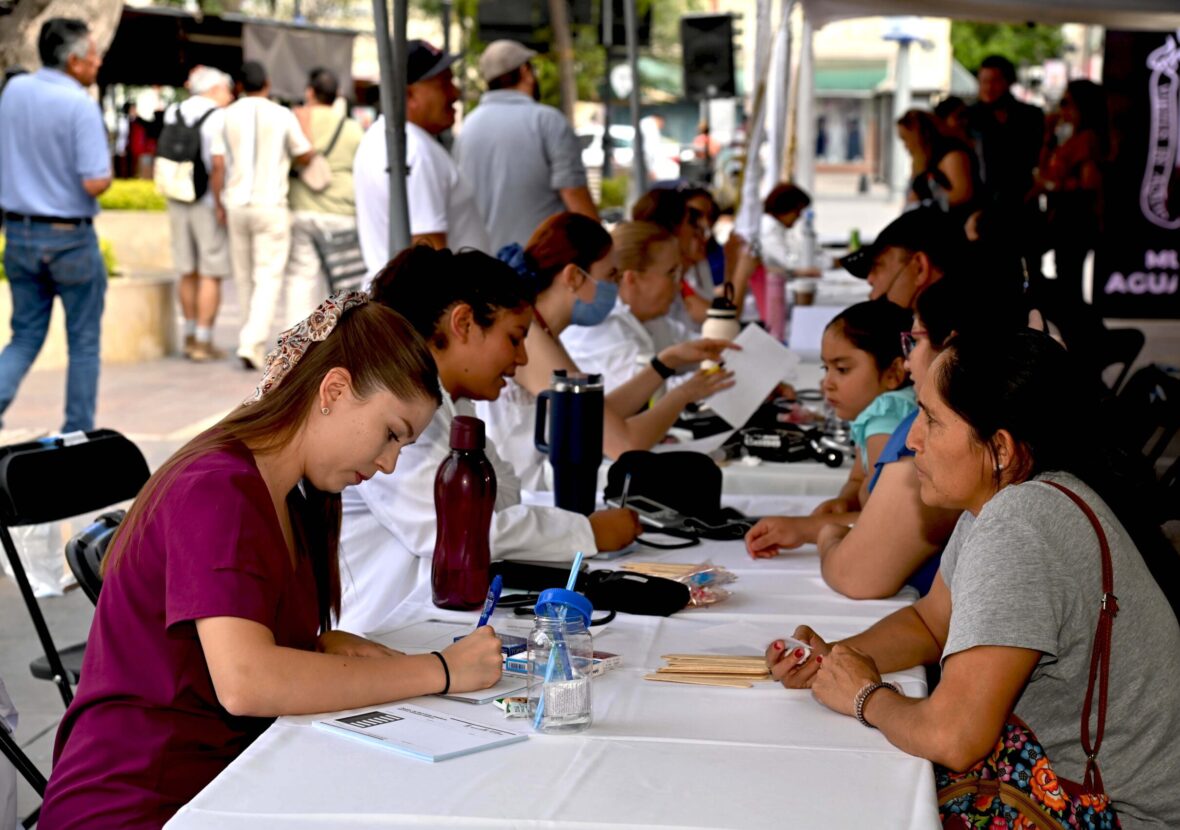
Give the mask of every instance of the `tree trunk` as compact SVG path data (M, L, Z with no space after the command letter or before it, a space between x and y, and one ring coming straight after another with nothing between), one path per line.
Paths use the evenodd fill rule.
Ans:
M574 53L568 18L568 0L549 0L550 22L552 29L560 80L562 109L568 119L572 122L575 103L577 99L577 89L573 63Z
M67 17L81 19L87 22L95 38L99 53L103 54L110 45L119 22L123 6L122 0L18 0L11 13L0 17L0 72L11 66L19 65L30 71L41 67L37 46L41 25L52 17Z

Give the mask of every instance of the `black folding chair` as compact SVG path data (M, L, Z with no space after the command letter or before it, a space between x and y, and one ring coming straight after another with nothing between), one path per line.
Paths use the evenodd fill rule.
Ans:
M327 233L313 232L312 240L326 278L328 294L332 294L342 290L363 290L368 271L364 262L357 233L354 229Z
M65 548L66 561L84 593L96 606L102 583L101 564L116 530L126 515L126 510L117 510L102 514L95 519L93 523L70 539Z
M1128 446L1140 449L1151 464L1156 463L1180 429L1180 376L1172 374L1154 364L1139 369L1131 376L1117 396L1117 403Z
M40 797L43 797L47 782L44 776L27 755L19 746L5 724L0 723L0 752L6 757ZM21 822L22 827L28 828L33 826L36 822L40 811L39 807Z
M67 707L73 698L71 686L78 684L85 643L59 651L35 597L9 530L13 527L48 523L96 511L135 497L150 475L145 458L133 443L117 432L103 429L64 437L56 437L0 448L0 539L44 653L29 666L34 677L55 682Z
M1119 373L1109 387L1112 392L1117 394L1130 373L1132 366L1146 343L1146 337L1141 330L1134 328L1115 328L1105 330L1099 359L1103 370L1116 365L1122 366Z

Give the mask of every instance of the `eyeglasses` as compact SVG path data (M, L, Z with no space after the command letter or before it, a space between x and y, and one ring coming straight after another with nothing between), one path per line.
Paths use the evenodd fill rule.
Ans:
M901 348L903 356L908 359L913 351L916 347L918 339L922 337L928 337L928 332L923 330L912 330L900 333Z

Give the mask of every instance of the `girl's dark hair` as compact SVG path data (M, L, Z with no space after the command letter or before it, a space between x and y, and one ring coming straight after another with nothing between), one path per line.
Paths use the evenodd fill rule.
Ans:
M636 202L632 209L632 220L651 223L659 226L671 233L675 234L686 219L688 211L688 196L680 190L656 188L649 191Z
M447 340L441 324L448 310L459 302L471 307L475 321L483 330L491 327L499 310L515 311L531 306L537 293L508 265L482 252L467 249L454 254L448 249L435 249L423 244L404 249L376 275L371 286L371 294L374 300L403 314L425 340L438 349L446 348Z
M942 138L942 134L939 123L934 114L926 110L912 109L905 112L897 121L897 125L913 132L918 138L919 143L927 157L927 161Z
M1027 325L1027 316L1018 293L1005 289L1004 285L990 283L980 275L973 274L969 276L945 276L919 293L915 301L915 310L933 348L939 352L946 347L953 334L963 334L993 330L1014 331Z
M536 295L549 288L557 275L568 265L573 264L588 272L593 264L609 254L613 244L609 233L597 222L583 215L564 211L549 217L538 226L520 253L515 250L519 246L506 246L500 253L500 259L505 261L530 283L529 287Z
M780 216L796 210L802 210L811 204L811 198L803 189L793 184L784 182L773 188L763 201L763 212L772 216Z
M1102 389L1100 382L1085 373L1075 358L1047 334L1027 329L1005 332L971 332L956 337L933 368L931 377L942 401L969 425L974 438L995 458L998 431L1007 430L1020 450L1007 469L1018 483L1045 472L1068 472L1085 482L1110 507L1131 538L1180 619L1180 561L1150 513L1155 482L1139 454L1116 444L1115 430L1102 430L1086 414L1099 412Z
M897 360L903 358L901 347L901 333L911 329L912 315L909 310L885 300L860 302L848 307L831 320L825 330L834 330L849 341L854 347L870 354L873 358L879 373L884 372Z
M193 462L207 455L244 443L253 453L279 451L293 440L315 406L323 377L335 366L349 371L353 392L361 399L385 388L401 400L427 400L440 405L437 369L426 344L401 315L374 302L347 310L325 340L310 343L299 362L258 401L237 407L218 423L189 442L164 463L145 484L116 533L102 565L104 574L116 567L132 566L136 555L143 555L144 529L172 484ZM327 631L340 606L340 577L338 555L341 520L341 494L321 492L305 480L302 489L294 488L287 498L298 557L310 559L317 590L321 629Z

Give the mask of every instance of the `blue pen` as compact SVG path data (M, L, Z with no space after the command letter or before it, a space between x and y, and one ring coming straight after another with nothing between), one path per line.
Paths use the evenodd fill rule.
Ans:
M487 624L495 609L501 594L502 588L502 576L496 575L492 581L486 598L484 607L476 627L477 629Z

